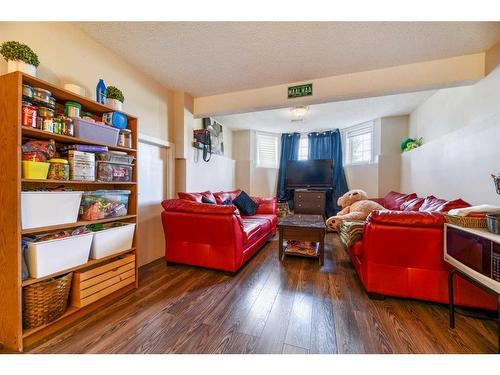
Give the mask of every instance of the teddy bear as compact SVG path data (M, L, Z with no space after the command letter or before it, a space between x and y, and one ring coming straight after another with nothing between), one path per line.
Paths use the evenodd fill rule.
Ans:
M332 231L338 231L338 227L341 221L348 220L365 220L372 211L379 210L384 210L383 206L373 201L369 200L365 191L358 189L350 190L338 199L337 204L342 207L342 210L337 213L337 215L330 217L326 222L328 229Z

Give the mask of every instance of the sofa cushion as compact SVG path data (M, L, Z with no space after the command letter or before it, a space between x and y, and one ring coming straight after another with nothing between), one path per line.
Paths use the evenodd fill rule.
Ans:
M270 223L271 227L276 227L278 219L277 220L277 215L269 214L255 214L257 215L249 216L242 216L243 219L262 219L267 221Z
M228 200L232 202L241 192L241 188L236 190L228 192L219 192L213 193L213 195L217 204L223 204L223 202Z
M384 202L383 206L388 209L391 210L400 210L401 205L405 202L412 199L417 198L417 196L415 193L407 194L391 191L384 198Z
M236 198L234 198L233 203L240 211L242 215L249 216L255 215L258 206L245 191L242 191Z
M444 223L444 218L442 214L437 212L420 212L416 211L412 212L408 211L396 211L383 210L379 211L374 211L368 216L367 221L369 223L376 224L389 225L413 227L443 227Z
M405 211L418 211L424 202L424 198L420 198L418 197L406 201L401 204L400 209L400 210Z
M214 197L213 193L209 191L205 191L205 192L198 193L194 193L178 192L178 197L181 199L202 203L202 197L204 197L210 200L211 201L216 202L216 198Z
M464 208L472 206L467 202L461 199L454 199L456 200L448 201L438 208L438 212L447 212L453 209Z
M244 237L245 244L250 243L255 241L264 233L270 231L270 224L267 220L257 219L250 219L242 218Z
M463 208L470 207L470 204L465 201L461 199L457 199L450 201L445 201L447 200L437 198L431 195L431 196L426 197L424 202L419 209L420 212L447 212L452 209L459 208Z
M165 211L183 212L187 213L208 214L214 214L231 215L235 214L236 207L232 205L227 206L219 205L209 205L187 200L181 199L171 199L162 201L162 205Z

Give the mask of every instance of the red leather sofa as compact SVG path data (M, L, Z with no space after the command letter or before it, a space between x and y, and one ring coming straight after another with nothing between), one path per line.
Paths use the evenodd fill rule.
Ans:
M404 194L390 191L385 198L374 199L388 210L372 212L367 219L362 239L351 246L348 250L352 262L360 279L368 293L381 295L411 298L448 304L448 274L450 267L443 259L444 219L442 213L454 208L469 207L468 203L460 199L448 201L431 196L421 199L415 194ZM496 299L477 287L458 277L455 280L455 302L461 306L484 308L496 311Z
M164 210L161 215L166 243L165 258L167 262L178 263L216 269L234 273L240 268L277 232L277 203L275 198L266 199L255 197L251 198L259 205L255 216L241 216L234 205L228 204L242 191L236 190L231 192L178 193L179 199L165 200L162 204ZM202 203L202 196L217 203L213 204Z

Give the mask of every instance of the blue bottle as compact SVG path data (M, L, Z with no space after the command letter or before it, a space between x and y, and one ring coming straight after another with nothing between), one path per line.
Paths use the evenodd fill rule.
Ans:
M104 105L106 104L106 87L103 80L104 79L100 79L96 87L96 101Z

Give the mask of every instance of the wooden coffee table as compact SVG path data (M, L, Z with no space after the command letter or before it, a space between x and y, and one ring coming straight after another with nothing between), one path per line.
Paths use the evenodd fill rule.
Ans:
M279 258L281 262L285 254L318 258L321 266L324 264L324 241L326 230L325 221L321 215L315 215L295 214L293 215L289 215L278 223L279 231ZM297 253L287 253L284 249L284 240L292 240L318 242L319 244L319 250L317 255L313 256Z

